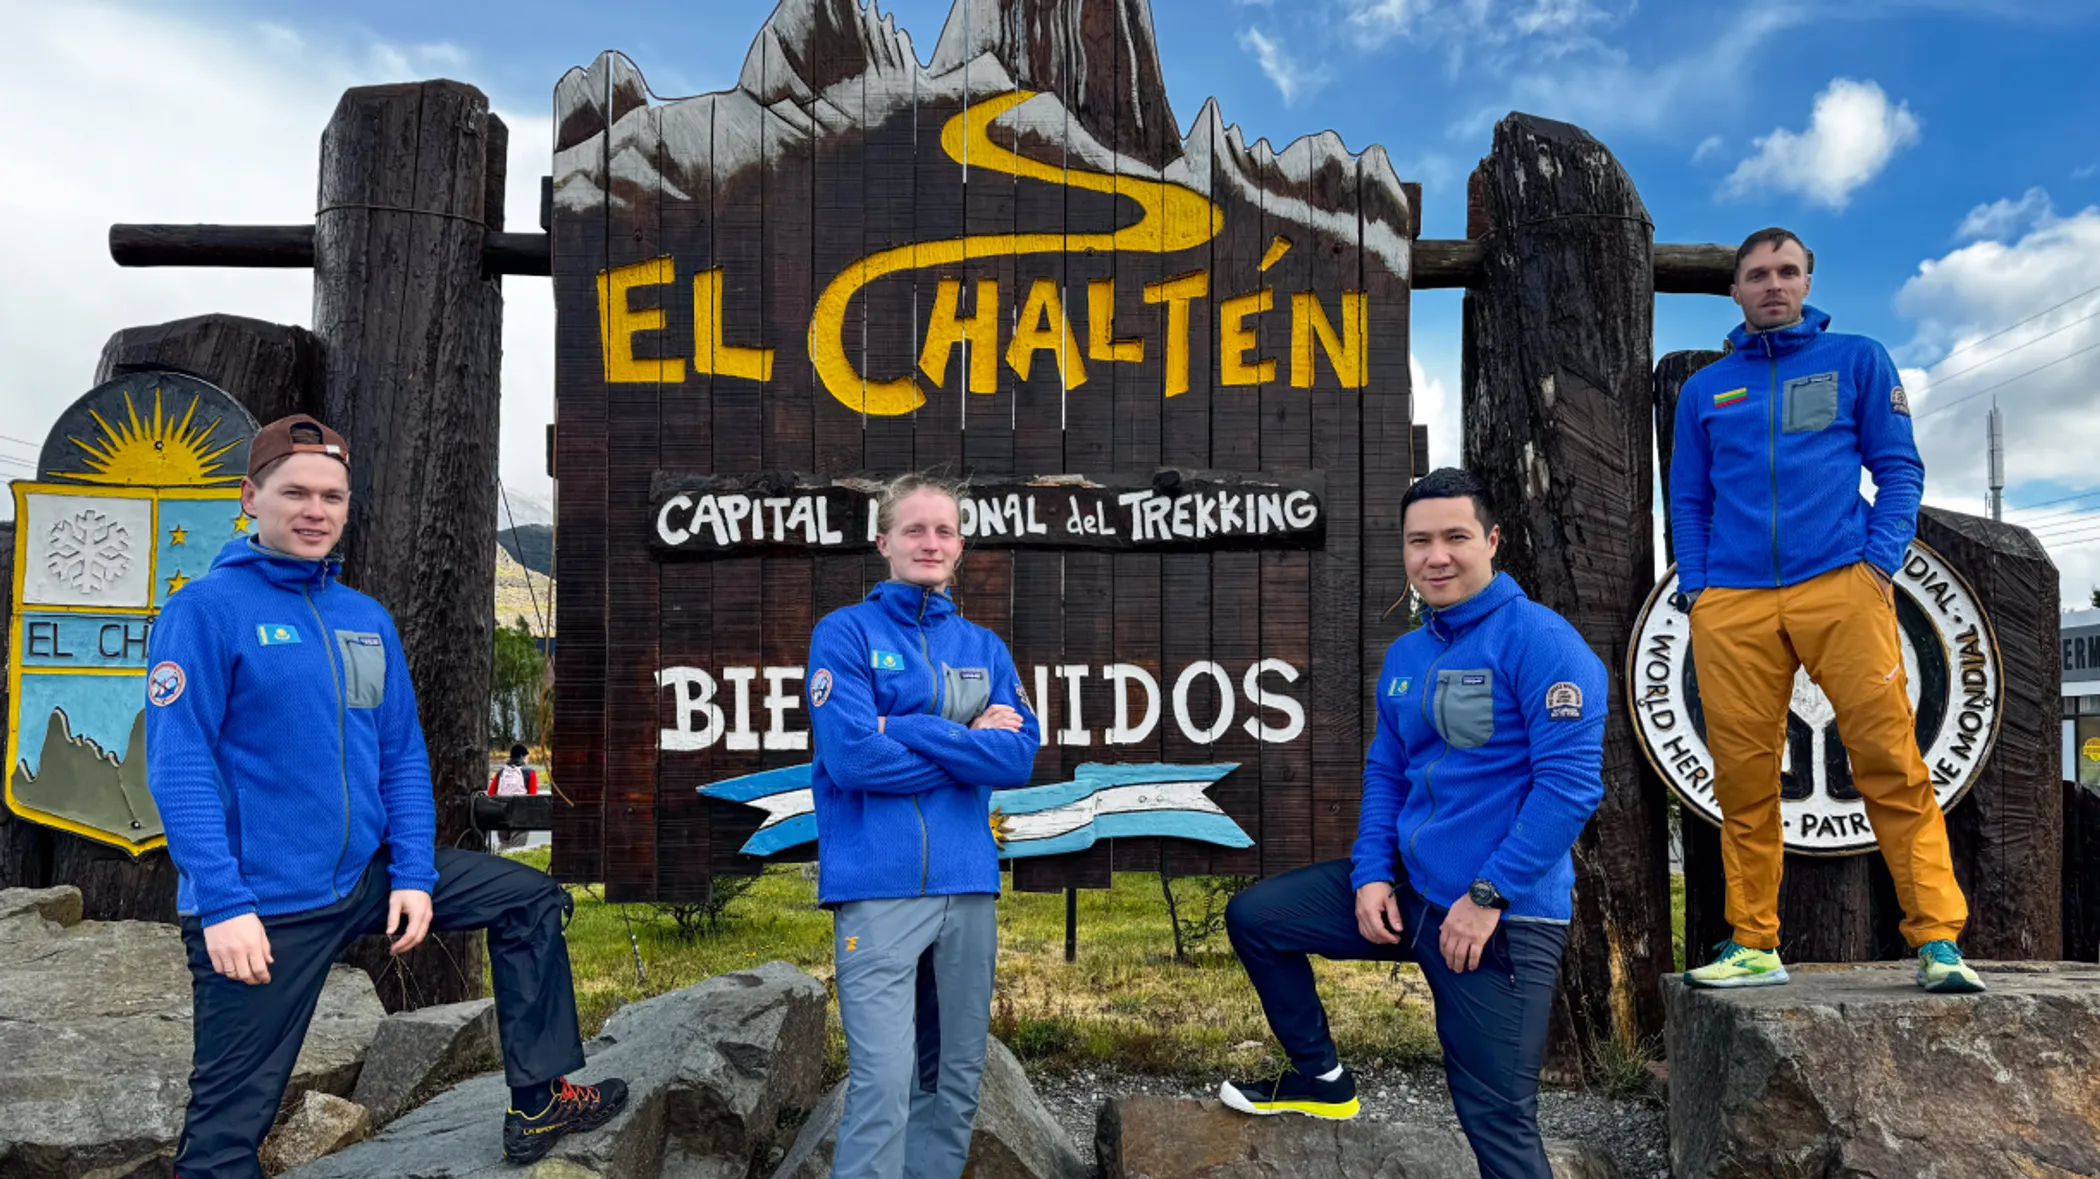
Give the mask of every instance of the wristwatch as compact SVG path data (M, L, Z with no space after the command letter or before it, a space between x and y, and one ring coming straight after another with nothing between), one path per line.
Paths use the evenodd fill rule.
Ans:
M1701 591L1694 591L1689 593L1679 590L1671 595L1669 601L1670 605L1681 613L1689 615Z
M1469 897L1473 904L1479 907L1505 911L1511 902L1497 890L1493 883L1483 878L1475 880L1469 888Z

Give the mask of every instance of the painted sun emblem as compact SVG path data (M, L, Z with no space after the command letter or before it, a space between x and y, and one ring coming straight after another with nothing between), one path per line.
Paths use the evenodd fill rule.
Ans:
M65 477L91 483L170 486L209 484L229 481L236 473L223 471L218 459L239 445L238 439L215 446L213 437L222 423L217 416L206 422L194 422L200 398L193 395L178 421L172 412L164 412L160 390L156 387L150 418L142 419L129 391L125 393L126 416L114 426L98 412L89 411L103 433L91 441L68 439L86 454L87 471L58 473Z

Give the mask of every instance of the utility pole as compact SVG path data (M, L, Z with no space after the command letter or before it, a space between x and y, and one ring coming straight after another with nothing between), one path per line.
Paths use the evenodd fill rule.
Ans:
M1995 397L1987 418L1988 493L1989 515L1993 521L2002 521L2004 476L2002 419Z

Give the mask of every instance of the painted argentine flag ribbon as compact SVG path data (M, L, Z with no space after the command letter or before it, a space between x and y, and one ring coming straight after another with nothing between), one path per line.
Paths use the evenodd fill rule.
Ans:
M1177 838L1236 848L1252 847L1254 841L1205 794L1209 787L1239 766L1237 762L1206 765L1086 763L1077 768L1072 781L999 791L993 793L993 826L1001 841L1001 859L1061 854L1087 849L1099 840L1148 836ZM768 817L741 850L751 856L769 856L817 838L811 790L811 766L806 763L731 779L698 788L703 796L763 808Z

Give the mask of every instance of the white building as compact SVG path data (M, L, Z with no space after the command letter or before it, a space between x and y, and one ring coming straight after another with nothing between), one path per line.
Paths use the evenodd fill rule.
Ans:
M2100 787L2100 608L2064 613L2061 624L2062 710L2064 777Z

